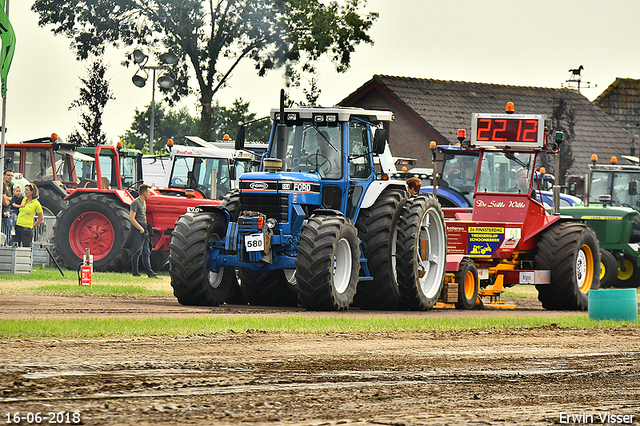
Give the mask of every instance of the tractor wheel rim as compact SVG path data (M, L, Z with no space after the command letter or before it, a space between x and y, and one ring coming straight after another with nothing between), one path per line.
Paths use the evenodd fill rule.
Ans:
M579 251L576 260L576 278L578 287L582 293L587 293L591 286L594 275L594 262L591 248L587 244L583 244Z
M78 257L82 258L85 254L87 247L93 256L94 262L103 258L111 252L115 241L115 234L113 226L110 220L102 214L94 211L90 211L79 215L73 222L70 228L69 233L70 246L72 250Z
M210 271L209 274L209 283L212 288L216 289L221 285L224 274L224 269L226 268L219 268L221 269L217 272Z
M288 284L295 287L297 285L296 270L294 269L284 269L284 275L286 280Z
M465 275L464 284L464 292L466 300L470 300L473 298L475 291L475 279L474 275L472 271L468 271Z
M418 257L418 279L420 287L424 295L428 298L433 298L440 289L441 279L446 263L446 244L443 245L440 236L445 234L445 230L442 223L439 219L437 209L429 208L425 213L421 221L419 231L418 246L416 250Z
M600 268L601 270L599 279L602 280L606 274L606 267L603 262L600 262Z
M341 238L337 243L333 261L333 268L332 275L334 286L337 293L342 294L346 291L349 286L352 268L352 256L350 244L347 239Z
M634 265L628 259L624 259L620 261L619 262L618 275L618 279L624 281L628 280L633 276L634 270ZM624 271L622 270L622 266L624 266Z

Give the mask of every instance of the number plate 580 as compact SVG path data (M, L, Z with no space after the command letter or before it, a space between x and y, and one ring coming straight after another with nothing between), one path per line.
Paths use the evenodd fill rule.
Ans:
M262 251L264 248L264 236L261 232L260 234L256 234L246 235L244 238L245 248L247 252L258 251Z

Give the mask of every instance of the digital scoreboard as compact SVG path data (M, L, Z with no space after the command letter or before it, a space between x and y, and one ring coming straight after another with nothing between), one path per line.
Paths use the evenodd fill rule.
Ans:
M545 140L545 119L544 115L489 114L476 113L472 114L471 141L471 146L480 147L508 147L543 148Z

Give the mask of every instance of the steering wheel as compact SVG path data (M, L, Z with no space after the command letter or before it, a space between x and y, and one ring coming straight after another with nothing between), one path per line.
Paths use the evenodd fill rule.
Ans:
M333 169L330 159L318 152L314 153L310 154L305 158L300 160L299 165L305 164L314 167L324 175L326 175Z
M142 179L135 182L134 182L128 186L127 187L126 189L129 190L136 190L137 192L138 187L143 183L145 182Z

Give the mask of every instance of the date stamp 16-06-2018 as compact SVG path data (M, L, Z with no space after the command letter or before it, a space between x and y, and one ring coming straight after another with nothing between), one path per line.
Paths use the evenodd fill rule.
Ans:
M1 418L6 419L5 424L50 424L67 425L80 424L82 420L80 412L69 412L65 411L53 412L17 412L11 412L3 413Z

